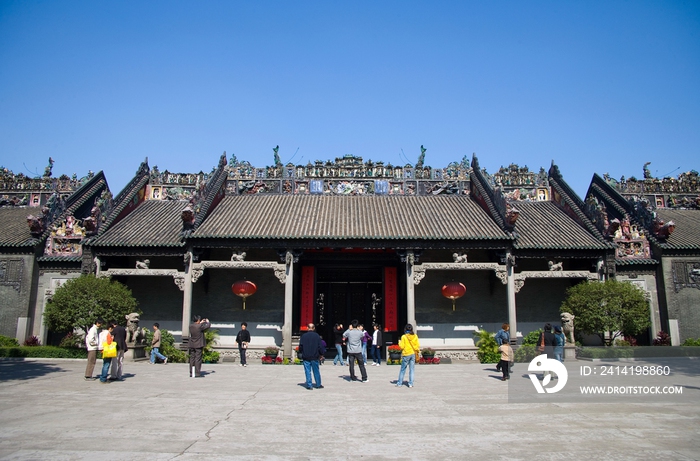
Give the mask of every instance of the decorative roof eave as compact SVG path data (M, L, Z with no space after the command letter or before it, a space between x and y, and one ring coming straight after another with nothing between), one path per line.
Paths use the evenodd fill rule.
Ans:
M658 265L659 261L655 259L635 259L632 258L628 259L615 259L615 266L630 266L635 265L633 266L644 265Z
M100 194L103 189L109 188L103 171L100 171L82 185L66 199L66 204L65 208L46 228L42 234L38 239L39 242L44 242L49 236L51 232L51 224L65 220L68 216L72 216L78 209L91 199L94 201L95 197Z
M99 227L98 236L102 235L115 221L138 193L149 181L149 174L148 157L140 165L134 177L117 196L114 200L114 206L111 212L103 224Z
M74 262L81 263L83 258L81 254L77 256L41 256L37 258L37 262L58 262L67 263Z
M143 246L111 246L109 247L102 247L92 248L92 253L97 257L127 256L140 257L158 256L169 257L181 257L186 253L185 248L181 246L177 247L173 246L165 247Z
M629 201L623 197L620 193L595 172L594 174L587 195L595 191L594 195L598 195L603 198L607 206L613 207L620 215L624 216L625 214L632 215L633 211Z
M602 253L600 248L593 249L587 248L580 248L576 249L568 248L564 249L544 248L541 249L527 248L514 249L514 257L522 259L589 259L587 260L603 258L608 254L609 250L605 250Z
M589 250L600 251L609 248L609 246L603 245L597 246L575 245L570 246L560 245L547 246L545 245L518 245L517 242L513 244L513 248L517 250L574 250L572 251L581 250Z
M395 249L467 249L502 250L510 247L512 242L505 240L489 239L477 240L446 240L442 239L428 240L409 238L400 240L392 239L377 239L373 240L353 238L343 239L313 239L259 238L252 237L238 238L200 237L187 242L198 248L230 248L234 247L247 248L290 248L311 249L334 248Z
M226 183L228 176L226 168L227 162L225 151L220 158L217 170L208 181L205 188L203 200L201 207L196 216L194 226L188 233L197 228L222 199L225 194Z
M630 215L631 211L626 208L618 203L614 198L609 195L607 191L601 188L599 184L592 184L589 189L588 193L593 195L603 200L606 206L612 208L616 213L619 217L629 216L632 218L634 217Z
M565 181L562 176L557 165L556 165L553 160L548 174L551 186L558 192L579 220L582 225L594 236L602 242L612 247L612 244L606 241L603 236L583 211L584 207L584 203Z
M495 201L495 192L490 186L479 166L478 160L475 154L474 154L472 159L470 176L472 187L476 188L483 199L486 211L502 230L507 231L513 230L506 226L504 216L497 207ZM479 200L476 201L481 204Z

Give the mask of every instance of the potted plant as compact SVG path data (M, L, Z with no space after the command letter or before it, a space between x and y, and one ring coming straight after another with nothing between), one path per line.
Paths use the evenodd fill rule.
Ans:
M435 355L435 350L429 347L426 347L421 350L422 357L425 359L433 359Z
M388 351L390 359L391 360L399 360L401 359L402 351L401 347L397 345L391 345L388 347Z
M297 346L295 347L296 357L299 359L301 359L301 355L299 346Z
M274 360L277 356L279 352L279 348L274 346L269 346L264 349L264 353L266 357L270 357Z

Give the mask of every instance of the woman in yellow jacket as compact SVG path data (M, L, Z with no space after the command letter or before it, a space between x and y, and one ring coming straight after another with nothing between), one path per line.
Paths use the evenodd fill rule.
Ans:
M409 376L408 387L413 388L415 364L418 359L420 351L418 336L414 333L412 324L407 324L405 327L405 333L401 338L398 345L402 350L402 361L399 376L396 385L398 387L402 387L404 375L407 367L409 368Z

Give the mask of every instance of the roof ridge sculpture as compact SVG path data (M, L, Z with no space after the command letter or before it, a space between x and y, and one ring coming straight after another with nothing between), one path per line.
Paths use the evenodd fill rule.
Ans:
M575 193L564 179L557 165L556 165L553 159L548 173L549 177L550 186L561 196L568 207L561 205L558 200L553 200L556 206L573 218L577 220L598 239L609 244L605 239L602 234L589 218L585 211L585 204L576 193Z
M146 158L140 165L135 175L127 185L122 190L113 201L113 207L106 217L105 221L99 227L97 235L102 235L111 225L115 224L122 215L125 209L132 201L139 191L143 189L148 182L149 178L149 173L148 158Z

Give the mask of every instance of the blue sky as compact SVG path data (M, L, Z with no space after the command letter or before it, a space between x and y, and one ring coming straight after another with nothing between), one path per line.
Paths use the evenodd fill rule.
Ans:
M127 184L145 157L162 171L186 172L211 171L223 150L258 167L273 164L272 147L279 145L282 162L306 163L351 154L395 164L415 163L423 144L427 149L426 164L439 168L474 152L490 174L513 162L536 171L555 162L570 185L583 197L593 173L642 177L642 164L651 160L650 171L658 177L700 168L700 1L645 1L353 2L17 1L1 0L0 5L0 164L16 173L41 174L50 155L55 161L54 175L103 170L115 195Z

